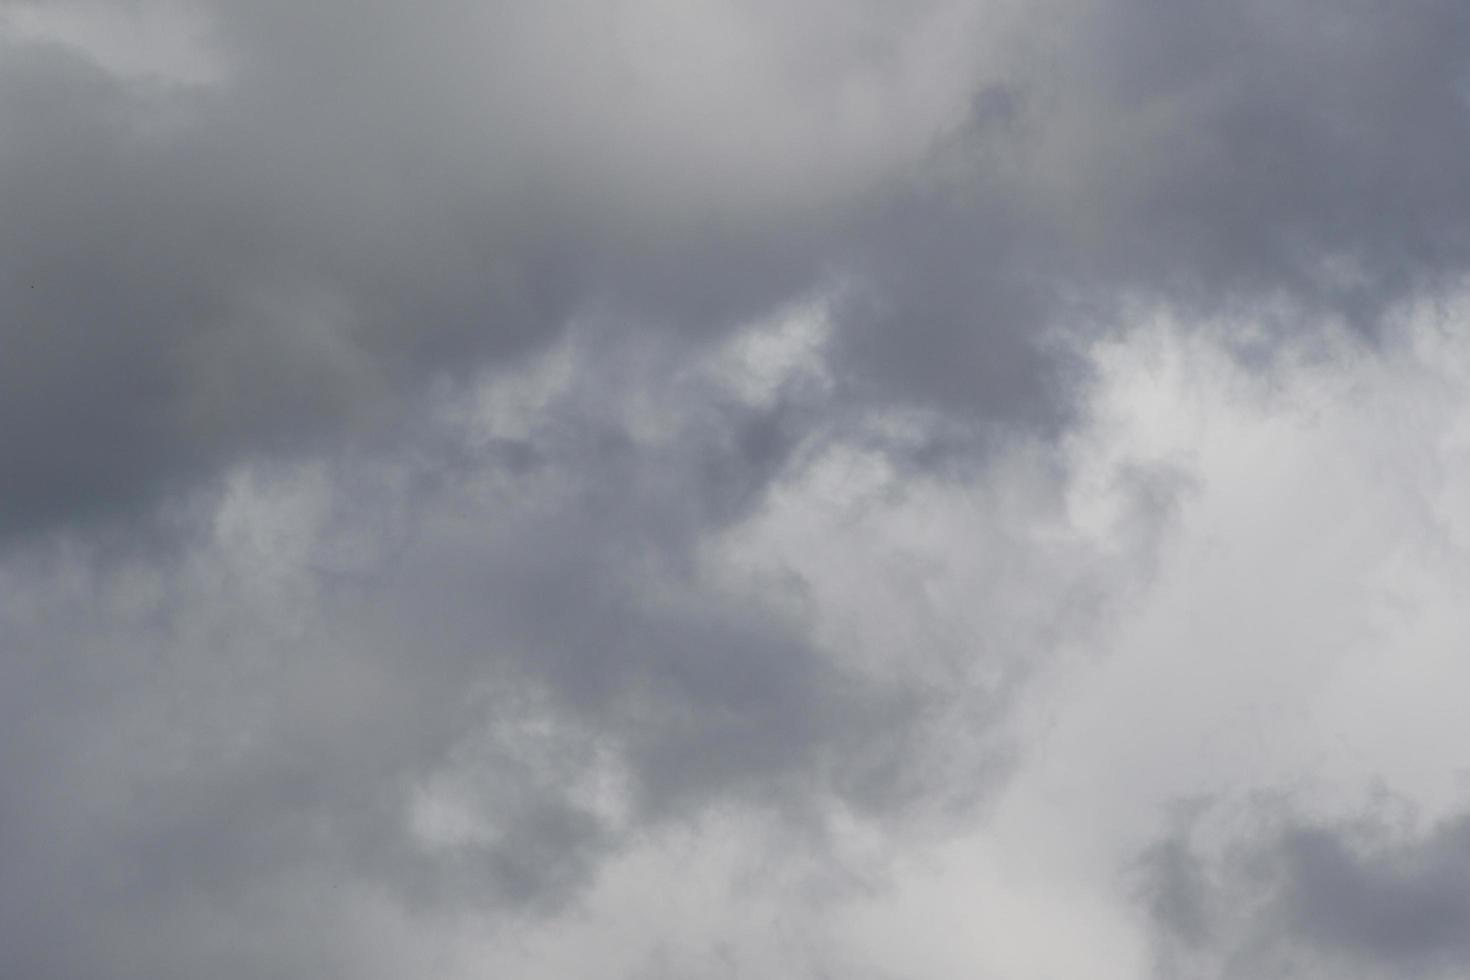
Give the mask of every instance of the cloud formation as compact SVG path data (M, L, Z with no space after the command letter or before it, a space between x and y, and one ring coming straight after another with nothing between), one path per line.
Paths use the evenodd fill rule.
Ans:
M1187 836L1162 843L1147 855L1149 890L1160 925L1161 975L1227 977L1288 973L1301 976L1402 977L1446 977L1462 974L1470 953L1464 934L1470 911L1467 883L1465 817L1460 817L1415 835L1371 815L1347 825L1286 824L1234 843L1224 860L1213 864L1192 851Z
M850 286L835 352L855 396L943 406L966 420L1057 421L1072 404L1067 359L1047 337L1102 318L1119 297L1141 293L1207 309L1278 305L1342 314L1368 328L1408 290L1461 268L1465 16L1455 5L1424 2L1392 15L1375 7L1053 2L1023 13L1000 3L932 2L896 10L884 4L825 4L800 13L749 3L510 6L403 11L392 5L143 5L126 15L84 3L10 5L4 89L6 318L15 334L6 378L9 523L16 530L106 511L203 475L242 452L289 449L318 434L379 427L426 378L543 349L575 318L660 324L684 336L709 335L837 282ZM150 75L128 58L130 16L133 48L184 48ZM215 65L202 81L168 61ZM123 40L77 29L94 18Z
M0 877L0 974L28 977L479 976L953 976L1138 975L1154 953L1213 977L1280 955L1339 975L1459 964L1461 805L1444 790L1456 725L1434 720L1457 676L1447 653L1470 629L1449 598L1464 581L1464 286L1470 125L1470 14L1455 3L922 0L917 3L739 0L445 4L0 1ZM1313 798L1295 824L1244 830L1243 864L1158 827L1180 799L1240 799L1305 785ZM1390 845L1353 843L1350 799L1376 778L1437 815L1427 831ZM1060 915L1087 937L1077 959L1039 936ZM972 897L996 914L982 927L945 918ZM1127 866L1144 869L1143 904L1116 883Z

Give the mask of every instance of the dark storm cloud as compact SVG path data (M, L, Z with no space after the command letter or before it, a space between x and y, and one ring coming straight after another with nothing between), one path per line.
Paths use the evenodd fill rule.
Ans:
M1456 816L1420 832L1411 831L1379 814L1343 824L1272 820L1258 835L1233 838L1223 858L1205 859L1185 832L1152 848L1144 862L1149 906L1163 953L1162 975L1216 977L1279 975L1286 970L1306 977L1431 977L1463 975L1470 957L1470 818Z

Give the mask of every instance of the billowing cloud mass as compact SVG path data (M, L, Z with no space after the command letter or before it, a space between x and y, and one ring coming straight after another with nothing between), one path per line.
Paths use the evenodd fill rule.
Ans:
M1460 696L1470 685L1470 182L1470 7L1454 2L1103 0L384 2L0 0L0 977L118 980L208 977L1020 978L1455 977L1470 971L1470 732Z

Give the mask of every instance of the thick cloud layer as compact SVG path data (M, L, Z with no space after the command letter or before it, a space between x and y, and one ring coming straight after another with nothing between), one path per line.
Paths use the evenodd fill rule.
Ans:
M720 330L816 289L846 282L839 371L863 396L945 406L972 421L1057 421L1073 402L1050 335L1102 318L1120 297L1143 293L1206 308L1300 306L1342 313L1367 327L1407 289L1454 274L1463 263L1464 57L1468 17L1457 4L1347 5L1052 3L1028 10L939 1L911 6L827 4L797 12L755 3L440 6L426 12L389 4L144 5L126 15L80 3L12 5L2 85L5 317L15 338L5 362L7 526L18 531L111 510L204 474L243 451L297 447L312 434L382 424L427 377L543 347L573 318L661 323L685 335ZM214 70L205 80L143 71L111 49L145 46L173 17ZM89 16L102 26L67 45Z
M1463 965L1459 802L1443 798L1454 725L1405 725L1470 627L1448 599L1464 579L1464 356L1470 11L1453 2L1161 2L1157 0L463 3L9 0L0 12L0 974L19 977L772 976L1137 976L1149 966L1229 977L1290 962L1339 975L1410 975ZM1223 828L1241 859L1158 827L1180 799L1243 799L1310 784L1312 801L1290 824ZM1416 838L1361 845L1343 831L1372 778L1438 814ZM1075 954L1042 936L1054 918L1077 923ZM1386 689L1397 698L1374 729L1357 708ZM1417 632L1394 617L1394 601L1434 613ZM947 918L972 899L994 913L982 925Z

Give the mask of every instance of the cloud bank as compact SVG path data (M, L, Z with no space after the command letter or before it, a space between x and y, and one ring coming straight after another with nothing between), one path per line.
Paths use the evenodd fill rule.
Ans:
M442 4L11 0L0 4L0 874L0 973L22 977L373 976L863 977L1436 976L1464 970L1466 901L1458 652L1469 533L1465 174L1470 158L1470 14L1454 3L1172 3L1102 0L769 3L761 0Z

